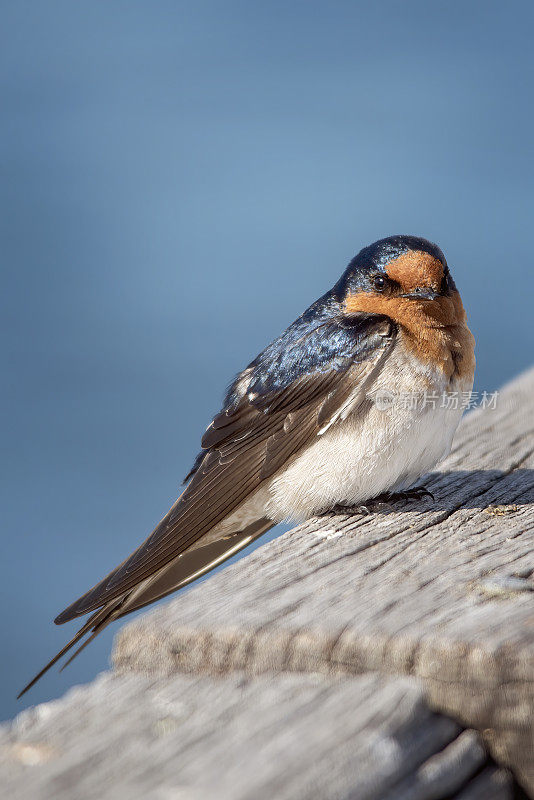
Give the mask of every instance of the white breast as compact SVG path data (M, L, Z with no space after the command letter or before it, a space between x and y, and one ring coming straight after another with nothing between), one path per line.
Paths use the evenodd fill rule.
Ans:
M370 402L345 419L336 422L272 479L268 487L268 513L275 519L303 519L337 504L356 505L387 491L401 491L411 486L448 454L462 412L460 402L457 409L443 407L443 393L447 391L469 391L471 386L448 386L442 375L406 356L402 349L388 358L388 367L377 379L373 391L394 393L394 404L385 410ZM410 398L415 391L421 399L415 408L410 408ZM422 399L425 391L428 395L425 403Z

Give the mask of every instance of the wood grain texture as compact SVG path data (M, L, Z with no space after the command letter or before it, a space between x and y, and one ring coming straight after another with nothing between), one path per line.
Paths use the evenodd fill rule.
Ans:
M168 675L174 672L224 674L243 669L249 674L291 671L334 674L369 672L413 675L421 679L432 707L458 719L465 727L479 729L497 762L509 765L534 798L534 373L532 369L501 391L496 408L473 412L463 420L449 459L425 481L436 498L363 516L326 516L308 521L184 594L124 627L116 641L114 657L116 668Z
M490 763L478 733L461 730L455 721L429 710L417 680L371 675L339 679L306 675L259 676L250 680L238 674L222 678L178 676L157 679L134 675L116 676L107 673L88 686L72 690L62 699L22 713L11 725L0 726L0 777L3 796L16 800L98 800L268 800L438 800L445 797L466 800L511 800L511 776Z

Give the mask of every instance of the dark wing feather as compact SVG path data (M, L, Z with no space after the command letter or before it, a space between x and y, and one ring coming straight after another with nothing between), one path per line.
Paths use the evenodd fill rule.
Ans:
M153 579L139 592L132 593L122 607L120 616L126 615L168 595L196 580L252 542L273 526L272 520L266 518L262 518L233 534L187 551L174 560L165 568L159 571Z
M336 350L336 369L323 362L314 373L301 375L286 387L253 394L246 393L238 401L215 417L201 442L207 451L187 488L174 506L144 543L124 562L92 589L58 616L56 622L61 623L95 609L123 595L164 567L194 544L200 543L207 533L230 514L258 488L263 480L272 475L320 429L324 406L333 414L358 385L363 395L368 381L380 365L392 340L385 335L383 319L375 317L366 317L366 360L355 364L354 339L352 361L347 358L344 369L339 369L339 356Z
M61 613L55 621L59 624L91 611L95 612L75 636L22 691L29 689L41 675L89 632L88 642L111 622L189 583L207 572L266 531L273 523L268 517L252 520L243 528L214 540L206 535L245 501L264 481L279 469L341 412L350 397L351 410L364 399L367 387L381 367L393 343L395 330L386 317L358 314L349 319L336 313L334 298L326 296L315 304L238 376L228 393L224 410L215 417L202 440L203 449L191 472L192 478L187 488L148 538L135 552L94 587Z
M243 414L242 421L246 427L237 431L233 425L228 426L232 432L228 436L225 428L217 429L210 438L214 442L181 498L141 547L120 566L56 619L60 623L95 609L131 589L197 542L252 494L262 481L262 468L272 460L272 449L277 435L283 434L284 424L288 414L284 411L267 416L255 408L253 418ZM310 407L300 435L284 436L288 455L297 450L312 431L316 409ZM235 440L248 433L250 437L247 447L240 448L242 443Z
M268 530L273 524L271 520L263 518L232 535L188 551L154 575L153 579L147 581L134 591L106 604L92 615L69 642L59 651L19 693L19 698L24 694L63 656L81 641L83 637L90 633L89 637L75 650L73 654L62 666L61 671L98 635L112 622L176 591L200 577L248 545Z

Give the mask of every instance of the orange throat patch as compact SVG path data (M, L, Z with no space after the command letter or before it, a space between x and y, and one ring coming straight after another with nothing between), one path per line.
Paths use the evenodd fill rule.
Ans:
M466 314L458 292L433 300L423 300L383 295L377 292L361 291L347 296L345 303L344 312L349 314L359 312L384 315L390 318L402 330L406 346L421 362L434 366L441 371L448 380L472 381L475 366L474 345L474 338L467 325Z

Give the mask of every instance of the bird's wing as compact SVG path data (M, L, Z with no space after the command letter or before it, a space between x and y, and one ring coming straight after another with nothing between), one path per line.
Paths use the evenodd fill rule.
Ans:
M366 359L358 363L353 360L342 368L333 368L328 363L322 364L322 369L300 375L281 391L275 391L256 396L250 389L241 397L238 403L216 415L201 441L206 453L186 490L144 543L126 560L55 619L58 624L89 612L122 595L156 572L197 543L248 498L264 480L271 476L311 438L319 432L354 393L356 388L363 398L369 380L379 368L391 345L391 338L384 335L384 318L368 317L366 321Z
M280 340L281 357L292 356L293 371L281 370L271 352L267 362L261 362L262 354L236 380L231 390L229 405L213 419L202 440L204 453L187 488L144 543L100 582L61 613L55 621L59 624L96 610L80 631L80 636L93 629L93 637L112 620L165 595L205 573L267 530L273 523L261 514L228 537L228 530L218 540L203 544L203 540L218 523L225 520L310 440L331 424L348 406L352 409L364 400L368 386L380 369L393 344L394 330L389 320L381 316L358 314L350 322L329 320L306 331L297 331L286 341ZM315 347L318 327L322 329L320 333L321 349ZM68 645L72 646L81 638L77 635Z

